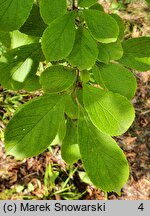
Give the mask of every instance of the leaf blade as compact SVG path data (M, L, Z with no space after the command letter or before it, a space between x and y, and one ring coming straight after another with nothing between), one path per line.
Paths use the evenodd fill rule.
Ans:
M95 65L92 69L95 79L104 89L109 89L107 90L111 91L115 93L118 93L126 97L130 100L135 94L136 88L137 86L136 79L132 72L131 72L125 68L118 64L109 63L108 65L101 64Z
M68 95L68 97L66 97L66 99L65 112L68 117L72 119L78 119L78 108L76 103L72 95Z
M23 33L25 33L25 34L34 36L41 37L44 31L47 27L47 25L46 25L41 17L39 7L37 4L33 4L33 5L32 9L28 18L25 22L21 27L19 30Z
M0 30L3 31L11 31L19 29L23 24L29 15L31 9L33 4L33 0L28 0L21 2L23 1L17 0L8 0L6 1L0 0L0 8L1 6L0 15L0 21L1 19L0 26Z
M100 42L105 43L109 43L114 42L117 40L119 33L119 28L115 20L109 15L104 13L105 12L89 9L88 10L84 10L83 12L85 19L85 20L90 31L92 36L94 37L94 39ZM105 22L105 26L104 24Z
M90 34L87 29L82 28L78 28L78 30L76 30L76 37L75 41L74 46L70 54L67 58L71 65L78 67L81 71L82 70L89 68L95 64L96 59L98 55L98 51L97 46L95 42L92 38Z
M128 129L131 125L133 122L135 116L134 109L130 102L124 97L116 93L111 93L113 92L106 91L87 85L85 85L83 93L83 99L85 108L90 118L93 123L101 132L112 136L116 136L121 134L128 130Z
M118 37L121 41L123 39L125 30L125 26L123 21L120 16L119 16L116 14L110 14L116 21L119 27L119 36Z
M96 0L79 0L78 5L80 7L89 7L93 5L98 1Z
M113 191L119 194L121 189L126 182L129 176L129 169L127 161L123 152L118 146L117 144L111 137L100 132L91 122L85 111L81 111L79 125L78 123L79 142L79 146L81 155L83 162L84 167L90 179L95 186L100 188L104 191L109 192Z
M68 164L72 165L73 164L79 160L81 156L80 155L79 146L77 140L77 129L76 122L74 122L70 120L68 120L67 123L67 128L66 135L62 143L61 149L61 153L63 160L65 160Z
M44 32L43 36L42 37L42 48L45 56L48 61L56 61L61 60L67 57L70 53L73 47L75 36L74 12L70 12L62 17L58 18L52 22Z
M98 47L99 51L98 60L101 62L103 62L107 64L110 60L116 60L120 59L123 55L123 50L120 42L118 40L117 42L105 44L101 43L101 45L99 42Z
M41 49L41 47L39 43L32 43L34 44L25 45L11 50L2 56L0 60L0 71L2 71L2 73L0 73L0 80L2 84L3 85L9 89L20 89L24 88L27 90L31 91L35 90L40 87L39 81L39 77L36 74L39 63L40 60L43 55ZM36 85L32 86L31 84L31 80L33 77L33 83L36 82ZM30 79L30 84L28 86L27 83Z
M150 69L150 53L149 49L146 48L149 47L150 47L150 37L138 37L140 38L135 38L129 39L123 42L122 44L124 52L124 54L120 60L118 62L130 68L132 68L139 71L146 71Z
M67 9L66 0L54 0L56 1L50 0L44 0L40 1L40 12L43 19L46 24L48 24L58 17L65 14L67 11Z
M5 144L7 153L15 156L20 159L31 157L35 156L45 150L54 139L58 131L60 123L63 119L64 107L65 101L64 96L53 96L45 95L31 101L25 104L20 108L9 122L6 129L5 134Z
M66 90L72 86L74 82L76 77L75 74L75 70L65 67L61 65L56 65L58 66L52 66L48 68L41 74L40 78L40 82L42 87L45 92L52 93L56 93L61 92Z

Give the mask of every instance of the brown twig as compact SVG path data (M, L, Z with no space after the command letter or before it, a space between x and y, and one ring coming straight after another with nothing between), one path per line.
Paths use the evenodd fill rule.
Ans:
M78 88L79 76L80 72L77 68L76 73L76 80L73 91L73 96L78 105L79 105L79 102L76 95L76 89Z
M76 5L76 1L74 0L72 0L72 9L75 10L77 9Z

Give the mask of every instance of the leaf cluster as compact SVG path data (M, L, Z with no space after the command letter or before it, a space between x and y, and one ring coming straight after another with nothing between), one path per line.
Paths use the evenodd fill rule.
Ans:
M38 1L30 0L23 1L17 0L0 0L0 43L6 48L0 59L0 83L6 88L15 90L22 89L33 91L42 89L45 94L23 105L15 114L8 124L5 133L5 144L7 153L15 156L19 159L36 156L55 143L61 143L62 157L67 163L72 164L82 159L84 167L92 183L106 192L110 191L114 191L119 194L122 187L127 181L129 174L129 169L126 157L115 141L112 137L120 135L127 131L133 122L135 115L133 106L130 100L134 97L136 89L136 79L130 68L140 71L146 71L150 69L150 37L143 37L124 40L124 32L125 28L122 20L118 15L105 13L103 7L94 0L85 0L71 1L71 5L67 0L42 0Z

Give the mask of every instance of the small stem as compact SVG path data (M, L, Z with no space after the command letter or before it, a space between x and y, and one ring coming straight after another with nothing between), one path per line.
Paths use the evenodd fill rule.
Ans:
M72 0L72 8L74 11L75 7L75 0Z
M76 72L76 80L73 91L73 96L77 104L79 105L79 102L76 95L76 90L78 86L79 79L79 75L80 71L78 69Z
M73 10L77 9L76 4L76 0L72 0L72 10Z
M76 73L77 77L77 81L76 81L78 84L79 78L80 71L78 69Z
M105 193L104 198L106 200L108 200L108 193L107 192L103 192Z

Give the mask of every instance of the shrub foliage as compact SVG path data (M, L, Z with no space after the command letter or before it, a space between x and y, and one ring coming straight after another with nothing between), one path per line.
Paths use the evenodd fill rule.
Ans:
M0 82L4 87L14 90L24 89L28 91L43 90L43 95L24 104L14 115L8 124L5 133L5 145L7 153L13 155L18 159L36 156L48 148L55 139L61 144L62 153L62 157L67 163L72 164L81 159L85 169L92 183L106 192L114 191L119 194L121 189L128 179L129 172L129 168L127 160L123 152L112 137L120 135L127 131L133 122L135 115L133 106L130 100L133 98L136 90L136 79L130 68L140 71L146 71L150 69L150 37L143 37L124 40L124 23L118 15L105 13L103 7L94 0L80 0L76 1L56 0L42 0L38 1L30 0L23 1L17 0L0 0L0 42L4 49L0 59Z

